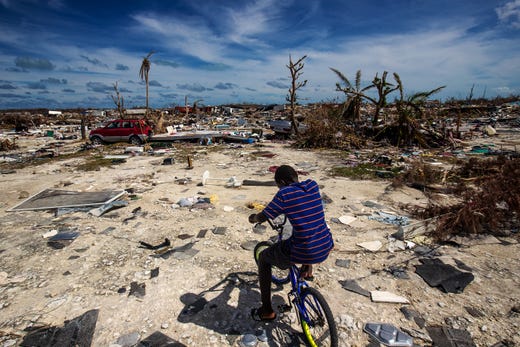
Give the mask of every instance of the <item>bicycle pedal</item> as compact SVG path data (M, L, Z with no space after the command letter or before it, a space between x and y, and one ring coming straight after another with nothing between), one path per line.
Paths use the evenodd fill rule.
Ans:
M291 311L291 305L287 304L281 304L283 305L279 305L278 308L281 313L285 313Z

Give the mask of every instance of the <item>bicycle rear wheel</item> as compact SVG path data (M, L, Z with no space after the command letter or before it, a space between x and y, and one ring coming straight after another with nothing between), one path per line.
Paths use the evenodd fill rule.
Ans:
M273 265L272 270L272 282L278 285L285 284L289 282L290 278L287 270L282 270ZM272 245L272 243L268 241L262 241L257 244L254 249L254 258L257 265L258 265L259 257L261 252Z
M328 304L322 294L315 289L310 287L306 287L302 291L300 296L302 301L303 308L309 318L309 322L299 313L300 323L307 341L309 345L313 347L320 346L325 346L338 347L338 340L337 329L332 312Z

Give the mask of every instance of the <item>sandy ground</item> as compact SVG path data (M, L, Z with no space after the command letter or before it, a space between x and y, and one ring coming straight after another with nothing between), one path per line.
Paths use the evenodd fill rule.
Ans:
M177 159L173 165L161 165L165 157L145 154L131 157L124 163L96 171L83 172L76 169L82 158L64 160L18 170L14 173L1 175L0 245L0 346L19 345L27 327L45 325L61 327L64 323L93 309L99 310L91 346L130 346L158 331L187 346L239 346L243 335L264 329L269 339L258 346L300 345L298 338L300 330L293 311L279 316L276 322L265 324L250 320L250 309L259 305L259 293L251 245L275 235L269 229L263 234L254 233L246 218L253 210L247 206L253 202L266 204L277 190L272 186L225 187L226 180L233 176L240 180L270 181L274 178L268 167L289 163L302 172L300 179L314 178L329 199L325 206L327 221L333 233L336 247L326 262L316 267L312 285L323 293L331 307L339 328L341 346L368 346L369 338L362 328L368 321L389 323L413 335L418 346L430 345L427 330L401 313L402 306L415 311L425 320L425 326L441 326L468 331L477 346L491 346L505 339L519 346L520 263L518 238L462 240L463 247L441 246L436 249L439 259L448 264L465 264L476 277L460 294L446 293L429 285L414 271L420 257L411 249L393 251L388 238L399 227L368 218L381 210L404 216L399 206L407 203L423 205L428 201L420 191L409 188L392 189L388 181L360 181L330 177L328 169L345 161L338 152L294 150L285 143L264 142L261 147L220 145L191 148L194 169L188 170L186 161ZM94 191L132 189L136 198L125 197L129 205L97 217L84 212L75 212L56 217L51 211L7 212L29 196L49 188L77 191ZM405 297L410 304L372 302L371 298L343 289L340 281L354 279L363 289L387 291ZM53 230L77 230L80 236L61 250L50 247L43 235ZM204 209L175 206L180 199L195 196L212 199L212 208ZM161 243L169 238L175 251L163 258L153 250L139 247L141 240L155 246ZM367 241L382 241L381 250L371 252L356 244ZM287 287L273 291L275 305L287 302ZM404 268L410 279L399 279L387 271L392 266ZM129 295L132 281L145 286L145 295ZM202 296L208 302L198 311L185 309ZM348 215L356 218L350 225L338 223L337 218ZM204 186L199 185L206 169L214 179ZM258 150L276 154L273 158L255 155ZM336 265L338 260L349 263L348 267Z

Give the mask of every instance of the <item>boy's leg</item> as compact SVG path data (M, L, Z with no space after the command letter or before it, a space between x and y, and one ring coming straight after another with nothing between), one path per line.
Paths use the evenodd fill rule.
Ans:
M261 310L261 318L269 318L274 317L275 313L272 307L271 294L271 281L272 269L270 264L264 261L262 261L263 257L260 257L259 262L259 283L261 294L262 307Z
M303 264L300 269L300 277L306 280L312 280L314 279L313 272L312 264Z
M272 307L271 290L272 266L276 266L282 269L287 269L290 265L290 261L288 251L288 244L283 241L281 243L277 243L264 250L259 257L258 269L259 271L259 283L261 294L262 307L261 310L261 318L271 318L275 316L275 313Z

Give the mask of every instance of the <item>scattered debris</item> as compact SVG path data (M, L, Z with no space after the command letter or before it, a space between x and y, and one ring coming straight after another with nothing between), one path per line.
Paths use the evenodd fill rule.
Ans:
M216 227L212 230L213 234L220 235L224 235L226 233L227 227Z
M423 317L418 311L411 309L407 306L404 306L400 308L400 310L404 315L407 320L413 320L421 329L425 327L426 320Z
M207 229L203 229L199 231L197 235L197 238L204 238L208 230Z
M376 302L397 303L408 304L409 300L403 297L387 291L382 291L376 290L374 291L370 291L370 295L372 302Z
M175 159L173 158L166 158L164 159L163 160L162 165L173 165L175 163Z
M336 259L335 264L337 266L345 268L349 268L351 263L351 260L349 259Z
M401 216L386 212L381 211L377 211L367 218L370 220L376 220L383 223L387 224L398 225L400 226L405 225L409 223L409 219L405 216Z
M50 237L47 243L49 246L55 249L61 249L65 247L74 241L80 234L79 232L75 232L71 231L72 232L59 232L53 236Z
M395 277L401 279L410 279L410 277L407 272L405 267L393 266L391 266L384 270L386 271L393 275Z
M144 248L152 250L157 250L162 248L169 247L171 244L170 240L168 238L164 238L166 239L160 244L156 245L155 246L150 244L143 241L139 241L140 246L138 247L140 248Z
M386 346L395 346L410 347L414 346L412 337L390 324L380 323L366 323L363 328L363 331L380 343ZM445 346L444 344L439 346Z
M172 248L160 249L156 250L156 256L160 257L164 259L167 259L171 256L177 259L186 259L191 258L196 255L200 251L193 249L193 247L197 241L193 241L181 246Z
M132 295L137 297L138 298L142 298L145 296L146 290L145 292L146 284L144 283L139 283L135 281L134 281L129 285L131 285L130 289L129 296Z
M28 328L29 332L24 338L20 345L25 347L36 346L79 346L84 347L91 346L94 333L99 313L99 310L95 309L86 312L82 315L66 322L63 327L50 327L46 326L40 327L34 327Z
M433 346L457 346L472 347L476 347L470 334L467 330L457 329L450 328L445 326L427 326L426 328L433 342Z
M381 249L381 248L383 245L381 241L377 240L373 241L370 241L358 243L357 246L361 247L372 252L376 252Z
M371 296L370 291L366 290L360 286L359 285L355 280L342 280L344 281L339 281L343 288L347 290L361 295L366 297L370 297Z
M109 203L115 200L125 194L125 191L112 191L90 192L81 192L50 189L46 189L30 197L21 203L8 210L8 212L17 211L47 210L70 207L68 208L76 207L95 206Z
M174 347L187 347L183 344L158 331L156 331L138 343L136 347L159 347L163 346Z
M473 281L474 275L469 272L463 272L448 264L444 264L441 259L432 258L434 259L422 258L420 260L422 264L416 266L416 273L420 276L432 287L437 287L441 290L447 293L462 293L466 286Z
M107 203L106 203L99 207L89 210L90 211L88 212L94 216L98 217L112 210L128 206L128 201L117 200Z
M339 222L346 225L350 225L358 219L354 216L348 215L343 215L338 218Z
M275 181L274 180L268 181L247 180L246 180L243 180L242 183L243 186L275 186L277 185Z
M202 176L202 186L204 186L213 181L224 182L226 187L232 187L234 188L239 187L243 184L242 183L241 181L237 180L235 176L233 176L229 178L214 178L210 177L210 175L209 171L204 171L203 175Z

